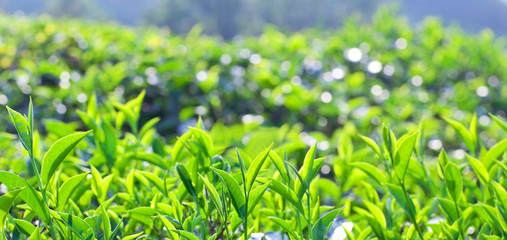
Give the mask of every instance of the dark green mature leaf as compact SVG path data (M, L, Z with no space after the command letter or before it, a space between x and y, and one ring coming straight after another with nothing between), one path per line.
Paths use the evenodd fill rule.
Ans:
M58 167L65 158L83 138L92 131L88 131L86 132L82 132L69 135L60 139L53 144L44 157L42 162L41 175L42 181L45 186L49 181L56 171Z
M193 184L191 178L186 169L185 166L181 165L178 163L176 163L176 166L177 172L185 187L185 188L190 195L194 197L198 196L197 195L197 193Z
M25 180L18 176L12 173L4 171L0 171L0 182L6 185L10 189L20 188L24 188L18 195L26 202L39 217L44 223L49 224L49 214L48 209L44 202L39 194L39 192L34 189L32 185L28 184Z
M461 172L457 166L454 163L450 162L446 165L445 171L445 175L444 177L447 189L453 200L457 202L461 196L463 189L463 185L461 176Z
M242 190L237 181L228 173L222 170L211 167L212 170L216 173L217 173L221 180L225 185L230 195L233 206L237 213L242 219L246 217L245 212L245 205L246 201Z

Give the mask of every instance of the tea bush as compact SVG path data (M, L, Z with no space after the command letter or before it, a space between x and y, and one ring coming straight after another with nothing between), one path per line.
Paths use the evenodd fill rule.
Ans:
M186 36L177 36L164 28L130 29L112 24L55 20L45 17L35 18L1 16L0 27L0 103L19 108L27 106L28 95L33 96L42 118L50 117L66 121L77 119L74 109L81 107L94 92L99 100L111 98L122 100L136 96L143 89L147 90L145 106L142 110L142 123L154 117L161 117L162 121L157 128L165 135L175 135L178 126L183 129L198 115L203 115L210 124L219 121L229 124L256 121L272 126L301 123L307 131L317 130L330 136L334 130L349 122L364 130L371 131L383 121L397 128L405 122L417 123L421 119L452 117L469 120L475 110L481 117L489 112L505 116L504 101L507 57L504 40L495 38L491 31L486 30L477 35L464 34L459 28L444 28L438 19L428 18L416 28L390 10L382 10L367 24L360 24L354 17L345 22L343 28L324 32L311 29L300 33L286 34L270 27L259 37L238 37L227 43L215 37L201 35L198 25ZM437 135L442 125L430 124ZM2 115L1 119L5 124L7 119Z
M416 28L388 10L381 10L370 24L360 24L351 17L341 29L325 32L314 30L288 34L269 28L259 37L238 37L229 42L200 34L198 25L186 36L175 36L165 28L131 29L111 24L4 16L0 16L0 104L9 106L0 116L0 167L0 235L2 239L269 239L505 239L507 235L506 124L503 120L506 70L505 44L488 30L476 35L465 34L457 28L444 28L438 20L430 18Z
M503 157L507 147L507 140L502 140L488 150L477 134L475 117L468 128L456 121L447 119L467 147L466 159L455 159L442 150L436 158L425 153L424 128L417 128L399 137L385 125L381 129L381 140L362 135L352 136L345 132L339 132L338 153L322 157L315 143L309 149L301 142L297 129L281 129L275 134L276 144L269 144L265 139L244 141L241 149L219 144L235 142L225 137L216 142L225 132L207 131L201 121L170 144L165 143L154 127L160 119L154 118L142 126L138 125L144 95L143 91L139 96L123 104L112 100L98 106L95 98L91 97L86 110L77 112L89 131L75 132L75 125L62 123L56 128L48 129L48 137L41 137L37 130L37 121L31 101L26 116L8 108L8 112L19 136L19 148L2 148L3 157L12 162L26 160L27 168L0 170L2 186L1 206L2 236L8 239L30 238L129 239L147 238L154 239L247 239L254 233L282 232L286 239L437 239L503 239L507 231L505 173L507 168ZM507 124L492 115L498 127L507 131ZM5 142L16 141L11 137L6 137Z

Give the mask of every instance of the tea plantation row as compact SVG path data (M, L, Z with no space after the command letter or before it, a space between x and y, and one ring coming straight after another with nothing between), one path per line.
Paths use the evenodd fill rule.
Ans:
M507 235L506 131L505 115L507 67L505 43L487 30L477 35L465 34L457 28L446 28L436 19L429 18L417 27L383 9L367 25L350 18L341 29L325 32L314 30L288 34L269 28L258 37L238 37L229 42L200 34L198 25L186 36L175 36L166 28L131 29L112 24L7 16L0 16L0 105L10 106L0 112L0 239L259 239L263 237L275 239L505 239Z
M64 124L50 130L45 138L37 130L38 120L34 118L34 109L30 103L27 116L8 108L9 115L17 130L20 144L16 145L11 135L3 134L2 147L0 161L5 164L0 172L1 192L1 212L2 236L8 239L44 239L49 238L72 239L247 239L277 233L283 239L484 239L505 239L507 232L507 217L506 164L504 153L507 149L507 139L501 139L491 148L485 148L477 133L477 119L473 119L469 128L458 122L448 119L449 124L454 128L467 148L465 159L456 159L442 150L437 157L425 154L424 128L416 128L403 135L393 133L387 126L382 126L380 140L340 131L336 154L321 155L318 142L308 149L301 141L299 130L286 127L269 131L260 129L251 131L241 139L244 148L231 148L234 136L227 131L236 131L241 135L242 128L228 129L217 125L218 130L206 131L201 120L173 143L166 145L154 127L160 119L156 118L138 126L144 93L124 104L112 100L99 107L92 97L86 111L77 112L89 131L73 133L75 124ZM261 136L270 134L282 144L269 144ZM507 124L495 117L497 126L507 132Z
M144 88L147 92L141 121L145 122L154 117L161 117L162 121L157 127L164 135L175 135L178 129L195 122L197 115L206 116L209 125L215 122L231 124L243 122L260 122L269 126L300 123L309 131L317 130L330 136L334 130L350 123L369 132L383 121L398 129L406 122L417 124L423 119L430 121L431 133L438 134L442 126L432 120L443 116L469 120L476 110L481 118L489 112L504 116L507 70L507 57L504 40L493 37L492 32L486 30L477 35L464 34L459 28L445 28L437 19L429 18L415 27L389 10L382 10L367 24L362 24L352 18L345 22L343 28L331 31L308 30L300 33L286 34L270 27L259 37L238 37L230 42L202 35L198 26L186 36L175 36L166 28L131 29L111 24L89 22L53 20L46 17L32 18L0 16L0 104L26 109L28 96L33 96L41 118L51 118L69 121L78 119L74 109L81 107L94 92L99 102L110 97L119 100L135 97ZM6 129L7 119L3 113L1 128ZM491 119L484 117L481 123L489 123Z

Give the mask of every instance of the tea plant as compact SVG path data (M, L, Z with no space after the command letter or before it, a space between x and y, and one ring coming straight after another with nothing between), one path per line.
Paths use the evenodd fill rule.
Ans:
M307 131L320 131L330 136L335 130L351 123L367 135L384 122L402 128L409 122L463 112L467 120L473 111L478 111L480 117L488 112L503 114L507 58L504 41L495 37L491 31L486 30L478 34L468 34L456 27L445 27L438 19L428 18L419 24L410 23L391 9L382 9L366 24L352 17L345 20L342 28L323 32L319 28L290 34L268 27L260 36L242 36L233 41L223 41L218 38L201 34L201 29L197 26L185 36L176 35L164 28L155 27L136 29L105 23L12 16L0 15L0 104L22 110L28 103L27 95L34 96L40 118L51 118L67 122L76 120L75 109L80 109L95 92L97 100L113 98L119 100L135 98L142 89L148 90L140 119L142 123L156 117L163 119L156 127L165 136L176 136L198 115L203 115L207 121L231 124L254 122L261 122L269 126L302 123ZM436 135L450 145L455 142L438 131L446 126L441 121L436 121L426 127L427 134ZM8 125L7 113L0 116L0 130L5 130Z
M6 189L0 197L0 219L2 239L45 239L49 238L70 239L255 239L258 233L279 232L284 239L471 239L503 239L507 234L505 173L507 169L503 156L507 148L507 140L499 141L488 149L478 136L475 116L468 129L458 121L445 119L469 150L465 160L453 158L443 150L436 156L425 150L426 140L423 124L399 137L387 125L383 125L380 136L354 135L344 130L338 133L337 154L319 157L319 144L315 142L301 158L296 147L289 144L279 147L267 141L254 141L233 147L219 144L213 138L221 135L207 130L202 120L177 139L165 139L157 133L155 126L160 119L153 118L141 126L139 122L145 91L124 104L111 99L100 104L94 96L89 99L86 111L77 111L83 122L91 130L76 133L75 125L45 120L49 132L43 138L35 126L35 112L31 103L25 116L7 107L21 144L18 156L28 158L29 168L17 174L4 170L0 171L0 182ZM500 118L491 115L498 127L507 130L507 125ZM251 144L261 149L250 155L244 149ZM326 173L325 168L331 168L331 174Z

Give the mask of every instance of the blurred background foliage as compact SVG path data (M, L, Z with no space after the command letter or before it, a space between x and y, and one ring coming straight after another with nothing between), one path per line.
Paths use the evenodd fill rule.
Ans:
M344 19L341 27L328 29L316 27L293 32L272 25L265 27L257 36L241 35L225 41L221 36L204 34L211 29L205 21L192 27L186 34L180 34L169 27L127 27L112 23L71 18L63 20L42 15L35 17L18 14L0 16L0 104L22 110L27 107L28 96L33 96L37 109L37 118L51 118L54 130L59 125L58 121L80 121L75 110L82 109L94 93L100 103L110 99L121 102L138 95L143 89L147 90L141 118L142 123L156 116L162 118L157 128L165 136L180 134L195 123L198 115L203 115L207 126L230 126L237 123L255 124L269 127L290 126L304 131L300 137L309 145L314 139L321 140L334 136L337 129L368 134L384 123L389 124L394 130L403 132L422 122L425 126L428 139L434 139L434 151L442 147L442 140L455 137L450 129L443 130L442 117L449 117L461 121L469 121L473 113L478 112L479 128L492 124L488 112L505 117L507 88L507 56L504 39L496 37L494 31L486 29L476 33L468 33L457 26L446 26L440 18L428 17L418 23L413 23L390 6L382 8L366 21L356 15ZM492 147L498 134L489 130L482 140ZM6 116L2 114L0 130L8 128ZM457 141L448 141L451 148L459 148ZM297 22L280 16L280 21ZM81 8L95 5L86 1Z
M274 25L285 31L298 31L303 29L316 27L326 29L332 29L342 26L346 18L355 13L366 23L382 4L394 4L399 6L401 14L407 16L412 23L419 22L429 15L439 17L447 25L456 23L463 27L465 31L476 33L487 27L499 34L507 34L507 22L503 19L507 14L507 0L486 0L482 1L468 0L450 0L446 1L428 0L346 0L339 1L325 0L312 1L308 0L281 0L277 1L261 0L159 0L146 0L142 1L126 0L28 0L20 1L0 0L0 9L7 13L22 13L30 15L48 14L54 17L66 17L116 21L121 24L147 26L152 25L167 26L175 33L179 34L186 33L196 24L201 24L204 33L220 36L226 39L230 39L237 35L260 35L266 25Z

